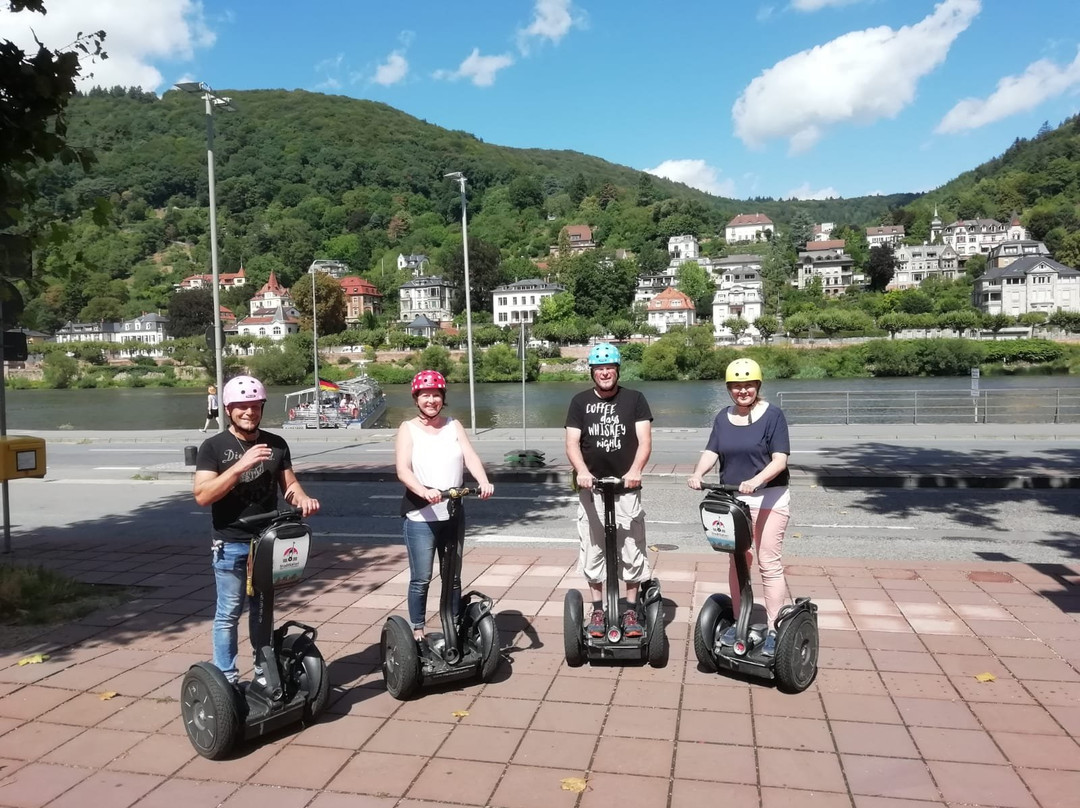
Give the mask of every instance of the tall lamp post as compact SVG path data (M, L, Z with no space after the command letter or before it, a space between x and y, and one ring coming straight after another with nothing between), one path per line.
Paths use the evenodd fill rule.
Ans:
M467 350L470 406L471 432L476 435L476 424L472 327L469 262L466 207L466 178L462 172L451 172L443 176L459 181L461 202L464 264Z
M236 111L229 98L219 96L207 85L201 82L192 81L178 83L174 86L185 92L202 96L205 104L210 221L213 310L213 321L215 360L215 378L220 410L224 413L224 407L221 403L224 387L222 356L223 352L223 338L221 322L216 211L216 195L214 165L214 136L213 113L214 109L232 112ZM226 418L218 417L219 432L225 429Z

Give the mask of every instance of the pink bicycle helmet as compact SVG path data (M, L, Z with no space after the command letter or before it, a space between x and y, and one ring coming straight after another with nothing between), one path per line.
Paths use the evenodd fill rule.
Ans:
M250 376L238 376L228 381L223 388L222 403L226 408L235 403L250 401L266 401L267 397L264 385L258 380Z
M423 370L415 375L411 387L412 396L415 398L420 391L426 389L434 389L441 390L445 393L447 385L444 376L437 371L431 370Z

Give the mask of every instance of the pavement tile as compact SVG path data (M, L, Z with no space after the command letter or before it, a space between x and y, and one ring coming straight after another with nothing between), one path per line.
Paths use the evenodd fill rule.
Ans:
M834 745L828 722L822 719L811 719L755 715L754 721L754 737L759 748L772 748L824 752L834 752ZM727 742L739 743L736 739Z
M506 763L511 759L524 734L522 729L470 725L463 723L455 727L437 753L439 757L490 762Z
M45 754L34 756L44 762L58 763L89 768L103 768L116 758L147 738L146 733L94 728L83 730L73 727L64 727L79 733L69 741Z
M1042 735L1026 733L992 732L991 736L1011 764L1018 768L1050 769L1080 772L1080 747L1073 738L1065 738L1058 734Z
M1044 707L1040 706L1039 709L1044 709L1050 716L1052 720L1058 723L1064 728L1065 732L1074 737L1080 737L1080 706L1056 705L1047 705Z
M956 694L950 683L950 678L942 674L935 674L887 671L880 674L889 693L895 698L904 698L954 699Z
M669 790L669 782L667 777L650 777L616 773L592 773L588 780L588 786L579 804L580 808L606 808L615 804L622 808L654 808L667 802Z
M881 675L875 671L821 669L816 679L816 686L823 693L837 693L867 695L886 695L887 691Z
M1035 704L1035 699L1024 686L1012 679L998 678L990 682L982 682L971 676L958 676L950 675L949 679L961 699L969 703L980 702L991 702L999 704Z
M133 698L120 695L107 699L102 699L98 693L85 693L76 695L43 715L42 719L48 721L90 727L98 724L133 703ZM60 691L69 694L69 691Z
M545 696L545 701L554 702L573 702L592 705L606 705L610 703L616 686L615 678L600 679L557 676Z
M241 744L234 752L232 757L222 760L213 761L199 756L195 757L181 769L177 776L183 778L201 781L243 783L248 781L256 771L264 765L278 750L276 746Z
M1027 769L1022 769L1018 772L1032 792L1042 808L1073 808L1077 802L1077 796L1080 792L1080 771L1054 771Z
M1022 705L987 703L971 703L969 707L984 727L991 732L1004 732L1017 734L1062 735L1065 731L1046 708L1036 705Z
M290 744L277 752L248 782L273 786L290 787L300 789L319 789L325 786L337 773L353 754L351 750L304 746Z
M102 728L134 731L139 732L154 732L175 721L182 726L178 704L174 701L165 702L140 699L129 704L121 710L102 721L97 726Z
M818 752L762 748L758 752L758 761L761 785L783 788L794 788L815 791L839 792L846 793L848 789L841 768L839 758L835 752Z
M1001 662L1011 673L1014 677L1020 680L1035 680L1059 682L1080 682L1080 675L1075 668L1061 660L1041 658L1032 659L1021 657L1010 656L1001 658Z
M1022 780L1012 768L1005 766L935 761L930 760L927 764L945 799L950 802L1009 808L1036 808L1036 803Z
M56 689L34 685L28 685L0 698L0 717L4 717L25 720L35 719L77 695L74 691Z
M481 806L486 805L504 770L503 764L468 760L451 760L443 758L434 758L427 765L408 792L409 799L432 800Z
M750 712L750 688L744 684L715 674L709 674L706 684L688 683L683 686L683 694L681 708L684 714L697 710L743 713Z
M1037 701L1043 705L1066 706L1080 705L1080 683L1072 682L1040 681L1029 681L1024 684Z
M392 797L378 797L370 795L329 793L323 791L306 808L393 808L397 805L404 805L404 803L399 804L397 799Z
M33 761L37 761L73 739L83 732L83 728L40 721L31 721L13 729L0 738L0 758Z
M894 702L889 696L872 696L844 693L823 693L821 697L824 704L824 709L830 721L844 720L851 721L862 721L883 724L899 724L904 723Z
M714 804L717 800L718 787L715 783L692 780L675 779L672 784L670 808L698 808ZM723 808L758 808L762 804L759 800L757 787L748 785L724 784L723 789ZM778 808L791 808L791 801L781 804L777 804ZM786 790L775 790L783 794L791 794Z
M430 720L414 721L399 720L395 718L388 721L368 740L364 747L367 751L432 756L454 728L450 723L437 723Z
M676 744L674 776L678 779L691 780L706 780L716 782L756 785L758 780L755 751L750 747L732 746L681 741Z
M294 788L271 787L262 785L243 785L233 792L222 804L221 808L302 808L308 804L316 792L304 789Z
M187 808L217 808L238 787L231 783L215 783L181 779L171 779L164 782L156 789L142 798L138 803L138 808L176 808L180 806Z
M595 734L567 734L555 731L531 729L525 732L511 760L516 764L562 769L587 769L595 748L597 739Z
M619 680L612 700L614 704L643 707L679 708L682 687L680 683L670 682L647 682L625 679Z
M911 738L908 728L902 725L869 723L846 721L830 721L832 736L837 748L841 753L858 754L871 750L881 756L904 758L919 758L919 753Z
M316 724L306 727L296 735L292 743L301 746L324 747L357 751L370 738L383 723L383 719L363 716L324 714Z
M754 742L754 728L749 713L744 714L683 711L680 716L677 733L678 741L692 741L753 746ZM793 720L765 717L757 720L780 721Z
M356 754L326 786L327 790L353 793L400 797L407 790L429 760L423 756L389 754L362 750Z
M593 759L591 768L593 772L605 772L622 775L639 775L645 777L661 777L667 779L671 773L673 761L674 747L660 748L651 740L611 737L602 737L600 741Z
M979 730L952 729L937 727L912 727L910 731L924 759L972 763L1001 764L1006 762L989 733Z
M499 727L525 728L530 725L540 705L540 700L512 698L496 698L489 695L492 691L486 687L469 708L469 724Z
M679 715L677 710L654 708L644 710L639 706L631 707L620 705L610 707L603 729L605 735L654 739L660 741L671 741L675 739Z
M561 780L568 778L580 778L585 776L585 768L546 768L512 764L506 770L489 802L491 808L573 808L578 802L578 794L561 788Z
M979 724L966 703L958 699L948 700L913 697L897 697L895 703L904 723L911 727L931 727L957 729L979 729Z
M874 670L875 666L873 659L868 651L861 648L831 648L821 650L818 662L819 668L830 668L852 670Z
M542 702L533 720L532 728L557 732L579 733L598 735L603 725L607 709L600 705L585 705L560 702Z
M125 808L134 804L143 796L163 782L163 777L123 772L99 771L82 780L55 800L49 804L52 808L86 808L86 806L109 806L109 808Z
M860 631L859 636L866 648L870 650L891 651L902 651L923 652L925 648L922 637L907 629L903 632L887 631Z
M932 655L923 650L917 651L882 650L870 650L869 653L876 667L880 671L907 673L936 674L942 671Z
M938 653L933 657L945 674L951 677L972 677L984 673L990 673L998 678L1013 678L1010 673L997 657L989 654L967 655Z
M857 804L862 805L858 795L908 800L935 800L940 795L923 761L876 756L843 754L841 758L851 793L857 796Z

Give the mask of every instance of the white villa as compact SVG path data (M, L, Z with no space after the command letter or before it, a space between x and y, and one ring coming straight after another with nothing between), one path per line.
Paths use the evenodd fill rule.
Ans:
M901 244L905 235L905 231L903 226L895 225L887 225L883 226L867 227L865 233L869 247Z
M206 288L211 288L213 284L213 274L209 273L189 276L180 281L179 288L183 290ZM218 273L219 285L219 289L224 289L246 285L245 269L241 267L236 273Z
M399 321L412 323L418 315L423 315L436 322L448 321L452 319L451 300L454 287L449 280L437 275L433 276L420 276L412 279L401 286L399 293L400 306Z
M820 278L823 292L827 296L837 296L843 294L847 288L856 281L853 268L854 260L844 252L845 242L841 240L830 240L821 242L808 242L804 251L799 252L799 259L796 284L799 289L807 289L816 277Z
M673 327L679 325L689 327L694 325L696 321L696 309L694 301L686 294L671 286L663 290L647 303L647 324L654 326L661 334L665 333Z
M996 245L1006 241L1017 241L1029 239L1029 235L1015 213L1007 226L993 219L984 218L965 220L958 220L945 227L936 210L931 221L931 242L939 241L953 248L962 264L969 256L979 254L988 254Z
M1074 312L1080 311L1080 271L1063 265L1045 255L1027 254L1004 265L990 268L976 282L973 294L975 306L989 314L1019 315L1029 312L1041 312L1049 315L1058 309Z
M730 318L740 318L751 324L747 332L755 336L758 332L752 323L764 313L764 305L763 282L759 274L760 260L757 266L748 265L738 268L729 268L720 278L713 302L713 319L715 340L720 341L732 338L733 334L729 329L723 326L724 321Z
M941 244L923 245L901 245L894 250L895 267L894 276L886 287L887 291L908 289L918 287L929 277L938 277L948 280L956 278L958 270L958 258L956 253L950 246Z
M495 288L492 292L492 307L494 323L499 326L517 325L523 322L529 324L534 323L542 301L547 298L564 291L565 287L558 284L550 283L538 278L519 281Z
M138 343L139 345L156 346L168 338L168 317L153 313L144 313L138 317L122 322L77 323L69 321L55 333L55 342L60 343L88 342L127 343ZM151 355L160 356L160 350L147 351Z
M266 284L249 300L249 314L236 323L237 335L255 338L264 337L276 341L282 340L289 334L299 332L299 319L300 313L293 304L290 291L279 283L273 270Z
M725 239L729 244L738 242L759 241L766 238L765 232L775 232L775 225L766 215L759 213L752 214L739 214L727 223L725 230Z

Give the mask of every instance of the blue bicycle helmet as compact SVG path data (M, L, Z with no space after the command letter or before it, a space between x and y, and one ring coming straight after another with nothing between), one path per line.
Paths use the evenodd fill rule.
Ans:
M588 365L591 367L598 365L606 365L608 364L621 365L621 358L620 353L616 346L605 342L596 344L591 350L588 356Z

